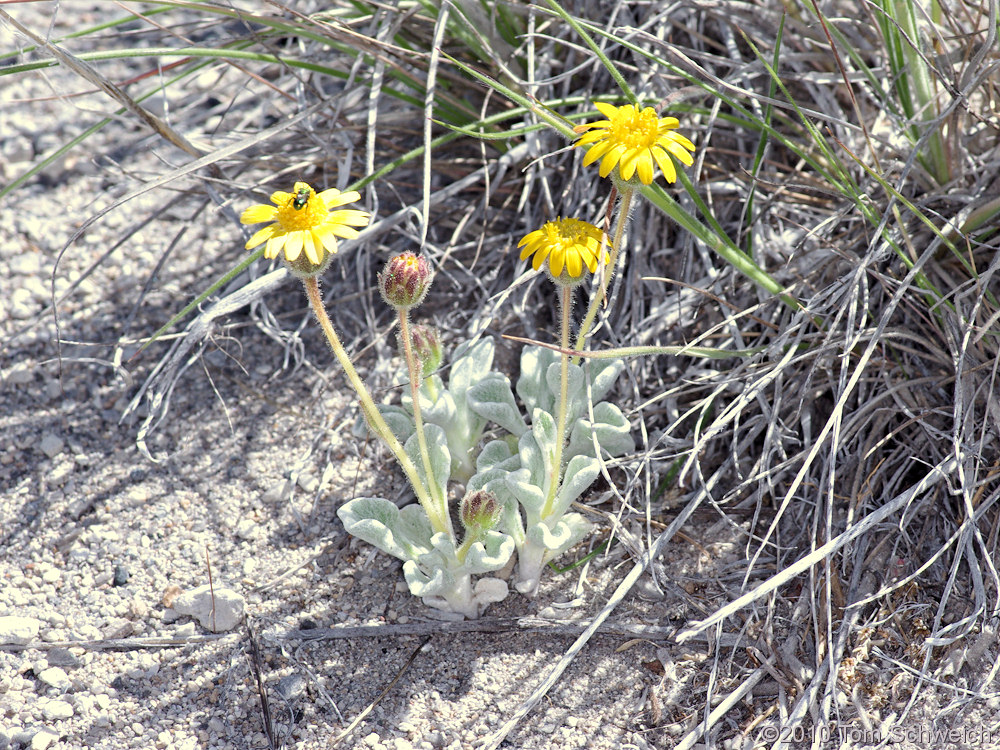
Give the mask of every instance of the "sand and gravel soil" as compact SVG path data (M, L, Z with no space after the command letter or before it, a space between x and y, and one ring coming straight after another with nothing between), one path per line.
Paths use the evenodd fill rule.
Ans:
M136 355L136 340L153 332L242 255L239 227L209 202L195 177L140 196L85 225L117 199L176 164L182 155L127 120L119 118L0 201L0 642L0 750L10 747L189 750L198 748L351 747L392 750L474 747L512 716L573 642L580 624L598 612L635 563L623 543L574 571L548 575L534 600L514 594L489 610L482 630L466 631L443 621L407 593L398 562L347 536L335 513L342 501L369 494L403 497L406 484L387 456L354 432L357 413L315 327L300 327L301 357L291 358L245 308L222 319L174 389L168 416L147 439L154 462L135 445L147 405L123 423L124 410L171 343L169 338ZM696 516L658 561L671 578L660 592L645 575L610 618L616 626L593 637L541 702L506 738L509 748L672 748L759 664L734 634L722 654L697 639L681 647L660 636L728 602L745 550L737 521L707 511ZM0 184L8 182L107 114L109 103L67 72L47 70L5 81L0 91ZM735 704L702 742L729 748L752 747L758 721L794 691L776 671ZM307 311L294 280L271 293L285 329L297 330ZM233 605L225 629L196 603L194 593L206 585ZM100 4L80 2L81 21L100 17ZM326 293L332 304L349 290L332 285ZM945 695L923 715L949 703ZM643 539L646 528L625 529ZM2 31L3 49L14 39Z

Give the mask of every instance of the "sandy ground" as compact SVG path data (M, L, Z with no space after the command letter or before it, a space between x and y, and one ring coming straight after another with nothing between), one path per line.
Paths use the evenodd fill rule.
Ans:
M226 316L178 382L167 418L147 439L153 462L135 444L148 404L122 423L123 412L171 342L169 338L134 357L137 339L149 335L242 256L243 237L231 216L203 205L204 192L195 178L140 196L100 218L67 246L75 231L142 182L156 178L181 156L128 121L114 121L85 145L60 158L0 202L0 615L23 618L38 627L25 645L0 645L0 748L269 748L467 748L487 740L518 711L636 564L625 543L571 572L547 575L536 599L512 594L473 628L440 620L406 591L398 562L347 536L334 512L347 499L372 493L402 498L406 485L385 454L353 432L357 414L315 328L306 324L305 302L292 279L269 292L269 301L297 348L292 358L245 307ZM757 739L778 746L861 747L878 738L878 721L906 702L908 692L889 696L881 714L860 698L845 699L844 715L875 717L850 735L828 731L785 737L771 731L794 689L777 670L761 667L759 644L732 622L718 641L676 644L665 636L727 603L743 576L741 520L698 512L656 560L662 589L644 574L537 706L510 731L503 748L630 748L696 746L750 748ZM0 184L16 179L35 162L107 114L109 105L71 75L50 69L0 87ZM908 736L893 747L1000 747L995 701L969 711L962 693L926 689ZM242 598L244 616L231 630L219 634L172 606L177 596L208 584ZM346 302L356 272L347 265L326 274L331 313L356 326ZM982 734L950 744L930 735L932 718L943 709ZM694 727L741 685L745 686L705 738ZM103 262L58 305L58 322L47 306L105 254ZM152 214L154 218L118 248L116 242ZM369 371L376 359L369 351L360 364ZM624 529L642 539L645 528Z
M305 366L286 366L284 348L263 334L244 308L227 317L174 391L169 417L148 440L155 463L136 449L143 414L120 424L122 413L169 344L169 339L132 358L135 339L150 334L242 255L242 237L234 223L216 211L195 211L202 197L192 182L168 190L195 188L114 250L130 226L164 206L171 192L150 192L101 217L67 247L73 233L141 181L155 178L178 154L129 122L118 122L55 162L0 203L0 335L2 339L0 402L0 616L24 617L39 629L28 645L0 647L0 747L131 748L266 748L266 714L278 747L327 748L370 703L377 704L342 741L342 747L470 747L509 719L567 649L580 629L528 628L524 617L587 623L633 565L621 545L578 571L547 577L536 600L515 594L489 610L481 631L457 632L406 592L398 562L346 536L334 512L342 501L373 491L399 498L406 488L386 456L351 432L356 415L313 327L301 334ZM687 619L689 606L643 582L649 600L629 595L611 620L621 627L593 637L542 702L511 732L506 747L659 747L690 729L698 714L662 704L681 682L704 680L705 647L675 648L625 631L652 624L661 633ZM0 92L0 181L7 183L106 113L108 103L69 73L51 70L18 78ZM246 617L232 631L218 635L166 605L178 594L208 584L243 597ZM679 543L665 562L678 578L693 574L714 554L732 554L713 539L710 519L703 539ZM294 281L272 293L289 329L303 321L306 306ZM52 289L59 296L104 254L111 253L51 314ZM372 625L346 639L324 629ZM346 291L333 283L326 292L336 318L336 300ZM157 262L169 251L169 260L150 283Z

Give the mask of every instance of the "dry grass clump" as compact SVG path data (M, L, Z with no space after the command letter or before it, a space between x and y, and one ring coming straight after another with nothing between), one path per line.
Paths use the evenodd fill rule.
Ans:
M123 21L134 45L170 45L171 78L128 88L123 95L146 112L154 94L176 101L169 119L134 120L166 137L183 130L191 158L157 182L208 197L227 210L302 177L317 185L361 190L377 220L327 276L328 288L358 295L339 323L355 352L377 340L373 378L389 383L388 311L372 304L374 272L386 255L420 246L441 270L430 304L456 342L484 330L543 338L554 327L548 289L518 274L510 249L522 233L567 211L600 225L608 211L608 189L551 124L554 114L576 121L598 100L628 100L621 84L680 119L698 147L695 165L664 198L648 192L633 211L628 248L595 346L695 344L755 354L726 360L662 356L631 360L631 380L621 394L645 443L639 454L613 471L618 517L660 522L710 506L740 539L744 561L737 572L704 584L705 618L685 625L680 640L708 631L717 640L707 685L676 696L665 683L651 699L661 722L683 727L683 748L707 734L752 737L763 725L820 726L859 719L886 729L903 724L929 681L952 696L954 710L987 695L998 668L993 637L1000 608L1000 576L996 573L1000 452L998 250L1000 131L995 71L999 61L994 4L733 3L629 4L590 2L562 8L549 4L358 4L317 12L271 5L263 16L217 7L165 4L156 26ZM206 292L215 304L191 323L140 391L154 406L141 435L165 418L171 390L209 330L252 301L260 323L297 358L312 356L259 299L285 277L242 264L234 232L233 253L219 256L216 272L238 268ZM777 686L748 711L708 713L724 692L728 710L765 676ZM107 81L96 56L79 54L88 71ZM646 541L657 553L677 529ZM5 74L28 73L35 62L7 66ZM90 39L105 47L109 32L94 30Z

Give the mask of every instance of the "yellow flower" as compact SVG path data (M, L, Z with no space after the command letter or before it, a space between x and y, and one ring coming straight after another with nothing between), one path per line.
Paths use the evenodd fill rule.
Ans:
M576 126L575 131L581 133L591 130L576 141L575 146L589 146L582 163L586 166L600 159L599 174L606 178L616 166L623 180L631 180L636 173L643 184L649 184L653 181L654 162L659 167L667 181L671 183L676 182L676 170L670 156L689 167L693 162L691 154L696 148L688 138L673 131L680 123L673 117L660 118L651 106L640 110L632 104L619 107L595 101L595 106L607 119Z
M283 249L287 261L295 262L303 251L310 264L320 266L329 255L338 251L337 238L353 239L359 235L355 227L368 226L370 215L366 212L354 209L330 210L361 200L357 191L340 192L334 188L317 193L306 182L296 182L293 193L276 191L269 198L274 205L258 204L244 210L239 221L244 224L274 222L255 233L246 244L246 249L251 249L266 241L265 258L276 258Z
M584 265L593 273L597 270L599 258L602 262L607 262L608 254L602 248L602 231L592 224L573 218L566 218L548 222L539 229L531 232L522 238L518 244L521 261L533 255L532 266L537 272L547 260L549 271L554 279L559 279L565 270L570 278L582 277Z

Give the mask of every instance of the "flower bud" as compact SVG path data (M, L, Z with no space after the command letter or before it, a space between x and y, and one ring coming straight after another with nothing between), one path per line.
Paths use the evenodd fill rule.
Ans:
M420 305L433 279L433 272L425 256L406 252L391 258L378 278L380 292L387 303L398 310L405 310Z
M305 253L301 253L295 260L290 260L285 259L286 266L292 274L299 278L304 279L317 276L326 270L332 260L333 254L321 247L316 249L321 259L319 264L313 263Z
M427 377L436 371L441 365L443 358L443 350L437 329L432 326L421 324L411 326L413 353L421 364L421 370L423 377Z
M465 494L460 504L460 519L465 529L474 535L478 535L492 528L498 522L501 508L496 496L491 492L484 490L479 490Z

